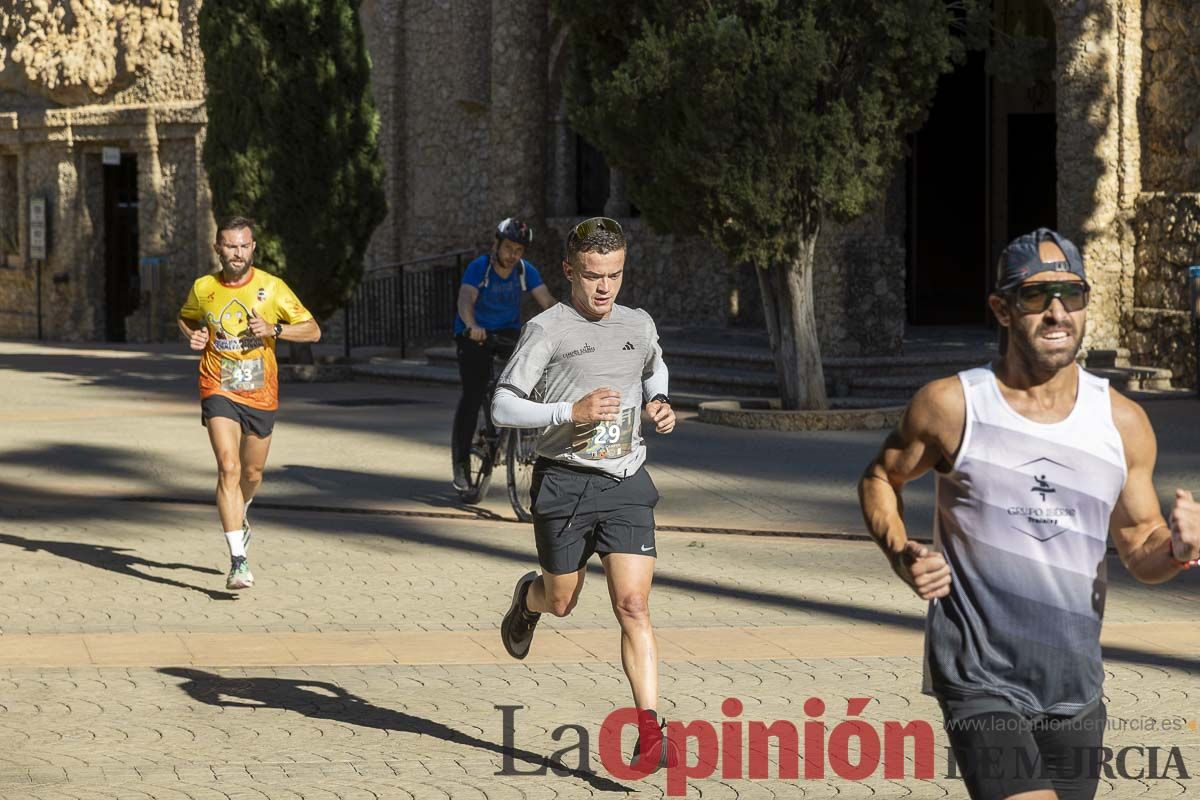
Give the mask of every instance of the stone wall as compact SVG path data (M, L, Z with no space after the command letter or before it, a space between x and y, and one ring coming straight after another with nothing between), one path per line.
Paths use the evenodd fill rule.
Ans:
M361 10L376 70L373 83L383 123L382 139L390 146L389 217L371 242L373 263L401 260L464 248L488 249L494 223L511 214L533 223L537 234L527 256L544 271L554 293L563 293L560 265L567 229L580 218L575 205L575 137L565 122L561 83L565 59L565 32L549 16L547 0L453 0L415 5L388 0L369 0ZM629 233L631 271L621 301L649 310L662 325L762 325L761 299L752 267L735 267L705 242L655 234L631 213L620 173L613 172L606 213L619 218ZM819 241L816 285L819 335L828 355L898 352L903 329L904 258L902 240L875 218L843 231L831 225Z
M1049 4L1055 16L1058 51L1055 73L1057 117L1058 217L1059 229L1080 246L1093 290L1085 348L1114 348L1121 343L1120 321L1132 310L1132 235L1126 220L1136 198L1136 176L1130 173L1136 162L1136 120L1124 102L1123 87L1140 73L1140 59L1130 52L1130 44L1139 38L1140 19L1132 12L1139 3L1111 0L1055 0Z
M1196 386L1195 349L1187 274L1189 266L1200 264L1200 193L1171 195L1146 195L1140 205L1135 228L1138 242L1135 306L1126 324L1128 332L1126 342L1134 362L1172 369L1175 386Z
M0 114L0 154L15 174L15 194L8 179L0 180L5 208L16 208L17 253L13 265L0 264L0 336L32 337L37 333L37 269L29 256L28 211L30 197L46 197L49 234L48 258L42 268L43 335L48 339L84 340L105 338L106 288L102 149L110 146L137 157L138 255L165 258L158 291L125 321L127 338L134 341L175 337L174 316L192 279L210 269L211 214L200 155L204 127L203 64L196 27L200 0L138 0L84 4L57 0L18 0L0 9L0 86L7 113Z
M1195 0L1145 0L1141 54L1142 64L1142 87L1140 108L1142 139L1142 182L1144 191L1161 192L1200 192L1200 84L1200 3Z
M74 0L11 0L0 7L0 88L25 97L41 97L54 106L86 105L97 103L128 104L166 102L203 96L203 74L195 68L202 63L194 25L201 0L110 0L102 2L81 3Z
M1191 321L1187 266L1200 264L1200 111L1200 43L1195 34L1200 21L1200 1L1145 0L1141 48L1141 89L1138 110L1141 134L1141 189L1134 217L1136 248L1133 308L1125 318L1126 344L1136 362L1172 369L1176 386L1196 386L1193 327Z
M824 356L847 356L899 353L904 329L904 241L879 230L880 217L875 212L848 226L829 225L818 240L813 297L819 338ZM646 309L660 325L725 327L743 325L760 327L764 325L760 289L752 266L733 267L723 255L702 239L655 234L638 218L620 220L628 238L627 273L620 300L622 304ZM558 255L539 265L556 297L566 297L566 286L559 267L567 233L579 219L572 217L549 220Z
M627 270L619 301L623 305L646 309L661 326L693 325L706 326L725 326L731 319L731 293L736 283L736 272L722 255L702 240L656 234L638 218L620 219L628 240ZM549 220L558 256L546 262L547 283L558 298L566 298L567 292L560 265L568 231L580 219L571 217Z

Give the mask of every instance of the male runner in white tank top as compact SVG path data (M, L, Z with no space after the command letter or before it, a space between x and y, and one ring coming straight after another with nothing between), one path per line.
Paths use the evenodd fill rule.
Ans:
M988 304L1008 336L1008 347L996 363L930 383L919 391L858 485L866 525L897 573L928 604L924 691L938 698L960 772L974 800L1091 800L1100 777L1097 762L1106 717L1102 696L1103 667L1099 639L1107 583L1106 546L1110 534L1126 568L1142 583L1163 583L1200 559L1200 508L1189 492L1178 490L1169 522L1163 517L1152 481L1156 452L1155 436L1144 410L1075 363L1085 332L1089 290L1081 257L1075 245L1051 230L1041 229L1013 240L1000 257L997 282ZM901 487L932 469L936 470L935 548L908 541L902 516Z

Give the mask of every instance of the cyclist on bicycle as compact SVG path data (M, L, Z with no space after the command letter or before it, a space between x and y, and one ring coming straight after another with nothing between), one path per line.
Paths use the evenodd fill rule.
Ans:
M479 413L492 377L494 344L497 338L515 342L520 332L520 307L523 293L530 292L543 311L557 302L544 284L537 268L522 257L532 241L533 232L529 225L509 217L497 224L492 250L471 262L465 270L458 296L454 331L462 389L454 420L452 438L453 486L460 491L468 489L468 458Z

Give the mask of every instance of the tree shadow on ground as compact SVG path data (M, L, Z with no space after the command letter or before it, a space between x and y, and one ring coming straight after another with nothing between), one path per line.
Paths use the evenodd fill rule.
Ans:
M519 748L508 748L429 719L374 705L333 683L304 679L227 677L191 668L169 667L158 669L160 673L186 680L179 687L196 701L221 708L275 708L302 714L308 717L392 732L403 732L432 737L449 743L467 746L515 759L537 767L547 767L560 776L577 778L599 791L630 793L630 788L597 774L572 769L547 757Z
M129 548L124 548L75 542L30 539L10 534L0 534L0 543L20 547L29 552L40 551L126 576L164 585L199 592L214 600L235 600L237 595L231 592L212 590L133 569L138 566L165 569L186 569L207 574L222 575L219 570L180 563L165 563L153 561L132 554Z

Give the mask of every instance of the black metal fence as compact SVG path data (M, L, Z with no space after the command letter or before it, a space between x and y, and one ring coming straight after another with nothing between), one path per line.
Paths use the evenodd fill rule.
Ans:
M407 356L408 348L440 337L449 338L456 313L457 294L464 269L474 251L462 250L391 264L369 267L350 302L345 308L346 348L364 346L399 347L402 358Z

